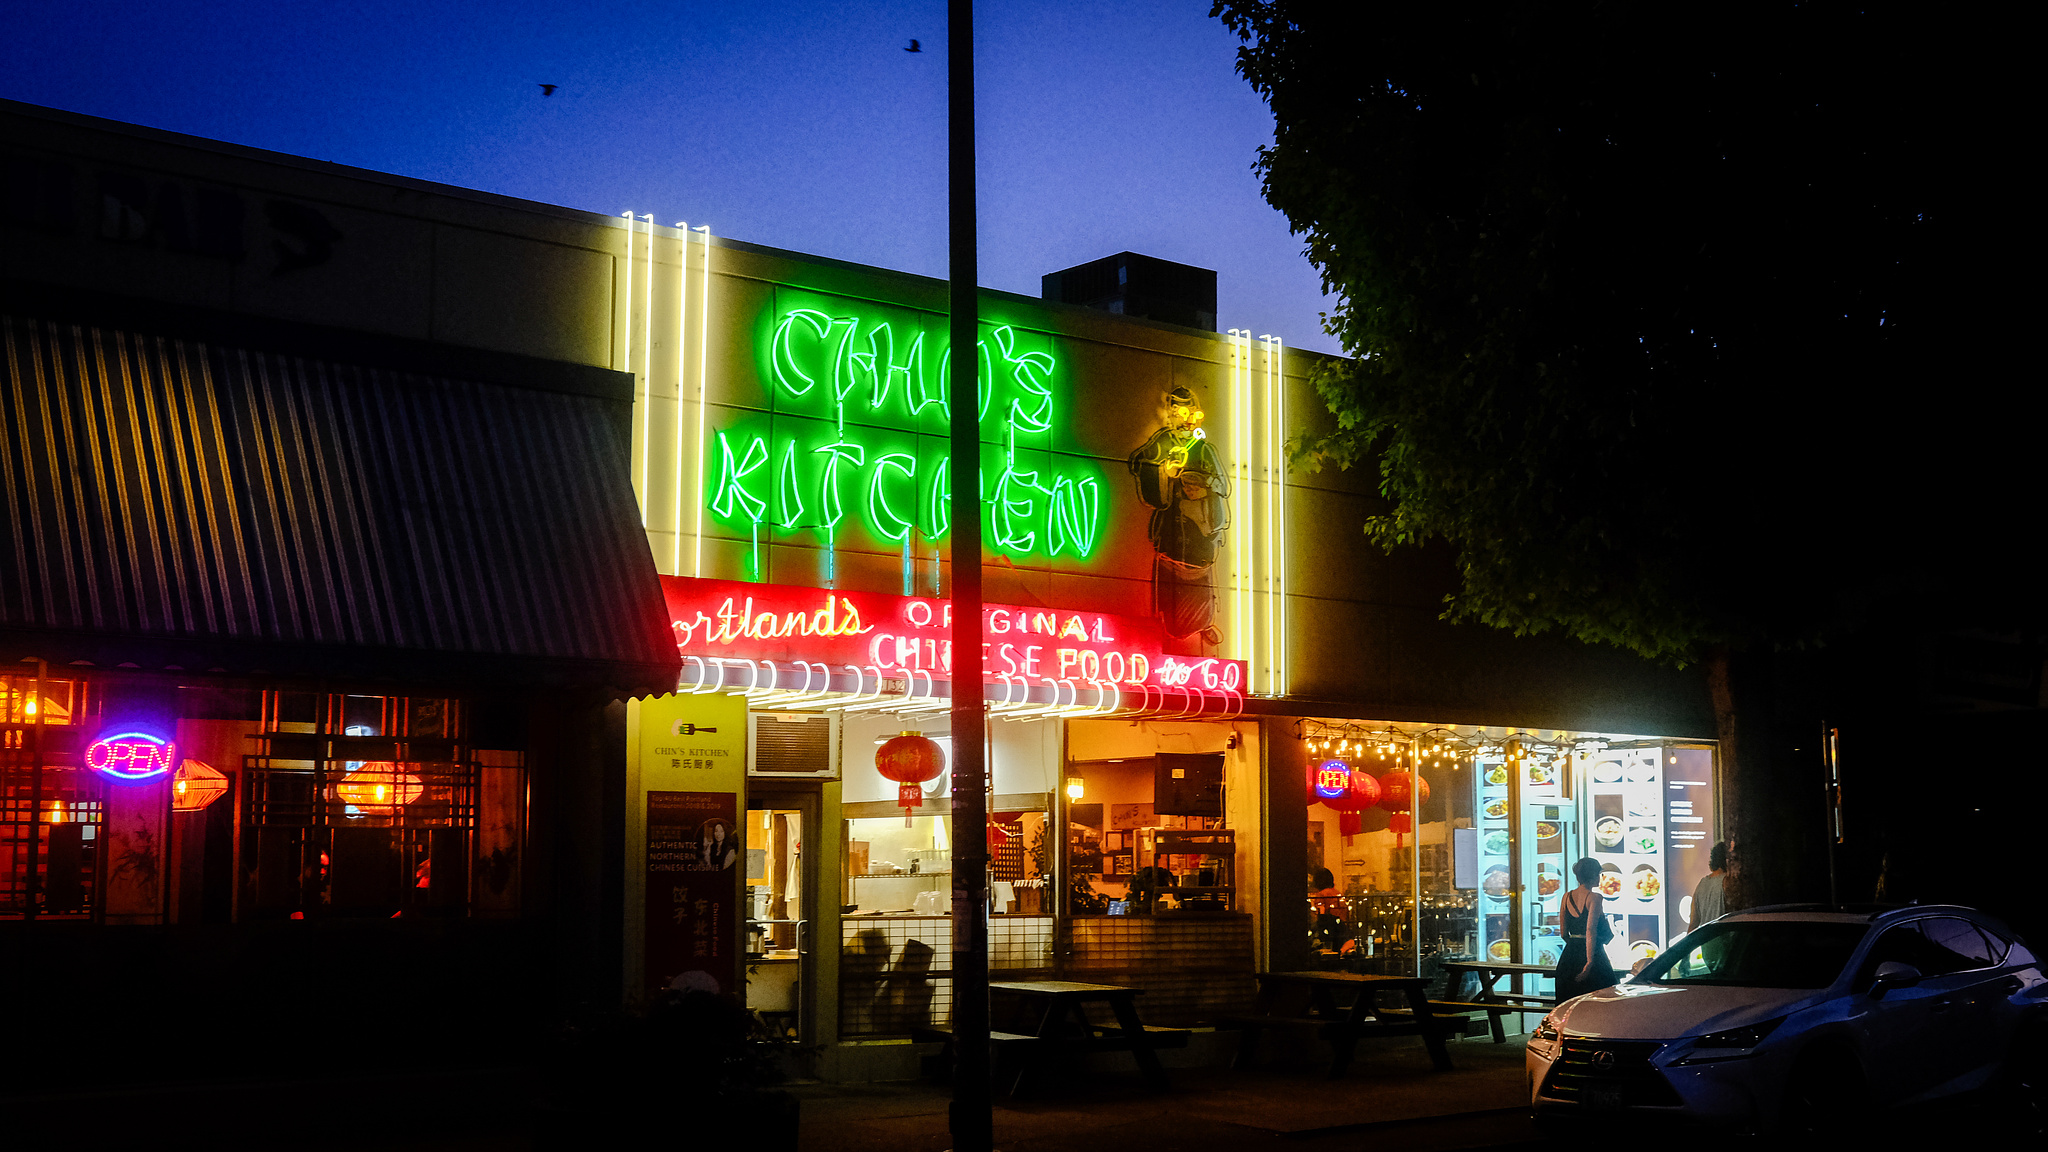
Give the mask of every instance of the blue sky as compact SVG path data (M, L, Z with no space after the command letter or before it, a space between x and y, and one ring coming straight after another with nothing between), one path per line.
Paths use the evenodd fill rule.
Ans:
M710 223L718 235L927 275L945 276L945 6L942 0L872 4L778 3L458 4L435 1L310 4L272 3L45 4L16 6L0 44L0 94L12 99L588 210L653 212L660 222ZM1235 43L1199 0L1170 3L983 3L977 7L981 283L1036 296L1040 274L1127 249L1219 271L1219 325L1282 335L1293 346L1336 351L1317 318L1329 306L1299 241L1263 199L1249 165L1272 132L1267 108L1232 70Z

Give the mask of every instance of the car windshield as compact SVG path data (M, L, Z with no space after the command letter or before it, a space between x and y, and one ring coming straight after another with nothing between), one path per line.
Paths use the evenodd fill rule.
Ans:
M1788 988L1823 988L1835 982L1868 930L1867 924L1783 921L1736 921L1709 925L1695 932L1647 966L1636 980L1667 985L1713 985Z

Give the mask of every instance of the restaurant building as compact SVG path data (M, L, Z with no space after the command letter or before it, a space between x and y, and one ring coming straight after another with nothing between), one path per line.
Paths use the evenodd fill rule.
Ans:
M431 914L436 949L496 925L532 956L575 953L539 977L559 1002L634 1004L669 986L742 993L824 1079L887 1079L916 1073L916 1031L950 1018L950 624L945 283L745 244L641 213L594 215L16 105L4 105L9 464L46 487L12 504L0 657L44 660L10 676L7 893L0 931L133 928L316 931L343 919L358 938L412 948ZM1249 1006L1256 971L1325 965L1410 973L1462 954L1541 960L1564 865L1589 853L1613 866L1624 956L1673 937L1715 829L1712 726L1698 679L1609 652L1441 622L1452 570L1436 552L1383 556L1359 532L1375 504L1372 473L1291 470L1285 442L1328 422L1308 380L1317 357L1216 318L1223 332L988 290L978 343L985 614L991 796L993 970L1139 986L1148 1023L1199 1026ZM142 831L163 843L154 897L129 896ZM77 737L50 735L60 708Z

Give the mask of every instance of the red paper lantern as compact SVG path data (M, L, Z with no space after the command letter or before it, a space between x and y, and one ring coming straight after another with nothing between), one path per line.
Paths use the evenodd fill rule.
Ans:
M911 825L911 809L922 807L924 802L923 784L937 778L944 770L944 752L936 742L915 731L907 731L883 744L876 753L876 767L882 777L900 784L898 803L905 811L907 828Z
M1426 803L1429 798L1429 786L1427 780L1407 771L1398 770L1385 774L1379 781L1381 794L1378 800L1379 806L1390 812L1407 812L1411 807L1412 794L1419 787L1419 803Z

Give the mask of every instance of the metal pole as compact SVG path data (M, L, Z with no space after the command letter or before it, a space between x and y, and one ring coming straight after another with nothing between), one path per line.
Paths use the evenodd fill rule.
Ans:
M1822 748L1826 774L1825 783L1827 803L1826 822L1830 906L1838 905L1837 858L1838 847L1843 841L1843 825L1841 805L1841 784L1838 745L1839 729L1831 726L1824 726Z
M46 661L39 657L32 657L36 669L29 702L34 709L33 725L30 730L31 750L31 788L29 812L27 863L24 892L24 920L33 921L39 912L44 886L44 874L40 867L45 845L44 818L42 814L45 747L44 738ZM74 725L80 721L74 700Z
M955 1152L988 1152L992 1147L987 939L986 725L982 667L981 480L977 382L978 298L972 0L949 0L948 75L950 286L950 481L952 588L952 811L953 831L952 906L953 1026L956 1060L950 1128Z

